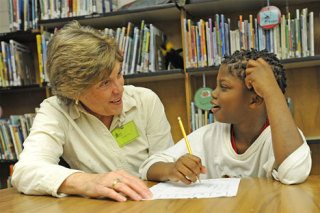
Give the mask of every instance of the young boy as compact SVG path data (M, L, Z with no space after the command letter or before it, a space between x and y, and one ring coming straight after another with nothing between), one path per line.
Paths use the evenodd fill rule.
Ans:
M296 126L287 105L284 94L286 86L286 79L284 69L275 55L266 51L251 50L236 51L231 57L226 57L220 67L217 77L217 85L212 94L213 113L217 122L205 126L195 131L188 136L193 153L193 155L188 154L185 142L182 140L172 147L149 158L142 164L139 170L142 178L157 181L181 181L186 184L197 181L198 176L202 179L228 177L262 177L273 178L285 184L302 183L308 176L311 169L311 159L310 150L302 133Z

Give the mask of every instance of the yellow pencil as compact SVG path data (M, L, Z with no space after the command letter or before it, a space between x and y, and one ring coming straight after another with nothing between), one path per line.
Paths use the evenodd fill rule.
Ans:
M190 144L188 139L186 135L184 127L180 117L178 117L178 119L179 125L185 141L189 154L192 154L192 152ZM197 178L199 182L200 184L201 182L199 178L198 176Z
M189 154L192 154L192 152L189 141L186 135L184 127L180 117L178 117L178 120L180 127L182 133L187 147Z

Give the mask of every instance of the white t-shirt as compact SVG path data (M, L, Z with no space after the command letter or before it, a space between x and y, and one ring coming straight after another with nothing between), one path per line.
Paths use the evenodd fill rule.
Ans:
M188 137L193 154L201 158L202 163L207 169L207 174L200 174L201 179L228 177L264 177L271 178L272 176L283 183L288 184L303 182L309 175L311 168L311 158L310 149L306 142L304 137L301 132L304 143L289 156L285 159L276 171L274 167L275 160L272 145L271 131L270 126L266 128L249 148L242 154L237 154L232 147L230 137L230 124L216 122L205 126L191 133ZM141 166L139 170L142 178L146 179L146 175L150 166L156 162L174 162L180 157L188 152L183 139L174 146L166 150L156 154L147 159Z
M17 164L15 165L12 180L12 184L20 191L26 194L50 194L54 196L58 196L57 191L64 180L73 173L80 171L92 173L104 173L120 169L122 169L134 175L139 175L138 169L142 162L155 153L159 151L164 150L173 145L173 141L170 130L170 126L168 122L165 114L163 105L157 95L149 89L131 86L124 86L123 103L123 110L122 114L118 116L114 116L111 126L109 130L102 122L79 105L72 104L68 106L62 103L54 96L44 100L39 111L36 116L30 134L24 143L24 149L20 156ZM110 132L115 128L134 120L140 136L132 142L120 148L118 144ZM58 165L60 155L70 165L71 169L66 168Z

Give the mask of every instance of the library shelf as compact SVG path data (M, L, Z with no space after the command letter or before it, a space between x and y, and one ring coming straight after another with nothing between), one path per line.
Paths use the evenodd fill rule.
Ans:
M124 77L127 84L134 83L159 81L166 80L171 79L169 80L176 79L180 79L184 78L184 74L182 69L175 69L171 70L161 70L154 72L141 73L129 74L125 75Z
M34 85L18 86L1 87L0 88L0 93L11 93L28 92L36 91L43 90L44 90L48 87L46 86L41 86L37 84L32 84Z
M318 137L314 137L306 138L308 144L320 144L320 136Z
M0 161L0 165L3 164L14 164L18 161L16 160L7 160L1 159Z
M314 56L303 57L297 58L292 58L288 59L280 60L283 65L284 65L285 69L295 69L309 67L320 66L320 55L316 55ZM218 71L219 67L220 66L207 66L209 67L191 68L186 69L186 71L189 75L194 76L199 76L203 74L214 75L216 75Z
M168 3L170 4L158 5L154 6L145 8L129 9L100 14L96 14L81 16L71 17L58 19L40 20L38 24L47 29L51 29L57 27L61 27L70 21L75 20L79 21L80 24L85 25L92 25L96 27L102 27L106 26L111 27L117 27L127 25L128 22L139 22L144 19L149 23L160 21L168 21L175 20L179 21L180 16L180 12L174 3Z
M297 58L287 59L281 60L282 63L286 69L290 69L294 68L294 69L298 68L309 67L320 66L320 55L317 55L313 56Z
M20 42L35 42L36 40L36 35L41 33L40 32L39 30L29 30L27 31L19 31L3 33L0 33L0 39L1 41L5 41L7 42L12 39Z
M236 11L252 11L252 14L258 14L257 8L261 8L267 6L267 1L247 0L214 0L216 1L208 0L191 0L185 6L186 11L195 17L202 17L207 14L212 14L221 13L222 10L224 14L229 13L233 13ZM270 4L283 8L293 6L295 5L311 3L317 4L320 2L317 0L295 0L291 4L286 0L278 0L276 1L271 1ZM207 9L210 8L210 10Z

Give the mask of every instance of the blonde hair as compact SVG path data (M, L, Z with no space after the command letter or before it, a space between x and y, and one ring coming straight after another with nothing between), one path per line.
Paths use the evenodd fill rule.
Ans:
M62 101L67 104L69 104L78 98L79 95L96 83L102 80L110 75L115 65L116 60L122 63L122 57L116 44L115 40L88 26L82 26L76 21L72 21L55 34L49 42L47 52L47 70L50 84L53 94L57 96Z

